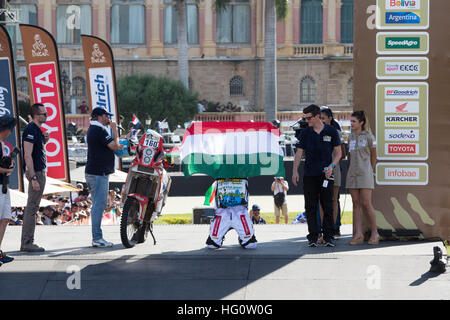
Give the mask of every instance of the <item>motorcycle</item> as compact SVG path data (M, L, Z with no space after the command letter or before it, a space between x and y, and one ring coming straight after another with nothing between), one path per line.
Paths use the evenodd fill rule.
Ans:
M136 155L131 164L125 184L122 193L122 198L124 202L120 226L120 232L122 244L127 248L132 248L137 244L145 242L149 232L152 236L155 244L157 243L153 233L153 223L160 215L171 186L171 180L163 166L164 158L163 137L153 130L147 130L138 143L130 141L130 151L135 150Z

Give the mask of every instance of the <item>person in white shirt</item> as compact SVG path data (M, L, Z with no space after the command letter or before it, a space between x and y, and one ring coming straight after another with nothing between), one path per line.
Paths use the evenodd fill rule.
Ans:
M281 210L286 224L288 223L288 219L287 198L287 192L289 189L288 182L282 177L274 177L275 181L272 184L271 189L274 195L274 208L276 223L279 224L280 220L280 210Z

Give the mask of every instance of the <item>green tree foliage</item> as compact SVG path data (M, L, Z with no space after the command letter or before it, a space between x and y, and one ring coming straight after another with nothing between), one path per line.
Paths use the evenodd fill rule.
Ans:
M145 125L145 120L149 115L152 120L152 128L156 121L167 120L172 131L178 124L182 126L186 122L192 120L194 116L198 111L197 105L198 97L197 93L192 93L184 87L182 83L165 77L157 77L150 75L138 76L134 75L120 78L117 82L117 90L119 106L119 113L125 117L124 125L127 125L132 118L133 112L138 117L143 125Z

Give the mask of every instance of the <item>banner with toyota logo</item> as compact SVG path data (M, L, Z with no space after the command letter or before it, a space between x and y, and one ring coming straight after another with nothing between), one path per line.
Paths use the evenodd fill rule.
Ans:
M70 181L68 156L63 101L60 78L60 71L58 54L55 41L51 34L38 26L26 25L20 24L20 30L22 37L23 47L30 91L30 104L39 103L44 104L48 115L46 123L42 125L41 130L48 133L50 138L45 147L47 159L47 176L68 182Z

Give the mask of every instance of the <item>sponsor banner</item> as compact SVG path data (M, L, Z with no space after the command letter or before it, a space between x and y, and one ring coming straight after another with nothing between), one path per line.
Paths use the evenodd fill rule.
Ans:
M420 24L421 21L420 16L420 12L386 12L385 21L386 24Z
M385 126L388 127L419 127L419 116L413 115L415 116L404 115L406 116L390 115L386 115L384 116L385 122Z
M63 101L60 78L60 74L59 59L54 38L45 30L36 26L20 24L20 30L22 37L23 47L28 76L28 80L30 91L30 104L39 103L44 104L47 114L47 121L41 127L41 131L49 133L49 140L46 144L45 148L47 160L47 175L52 178L70 181L69 170L69 166L63 106Z
M5 28L0 24L0 116L9 115L13 117L17 120L17 124L14 129L4 142L6 149L10 152L14 146L21 148L17 102L17 97L15 81L15 76L11 40ZM22 163L22 157L20 153L15 160L16 165L9 177L9 187L23 191L23 179L21 161Z
M48 173L52 178L59 179L65 179L64 156L63 148L65 141L65 136L61 129L62 115L62 108L58 108L59 104L59 98L57 82L58 80L55 62L50 62L46 63L29 64L29 74L31 78L32 85L35 102L44 104L47 112L47 120L41 127L49 134L50 138L45 147L46 152Z
M377 53L381 55L396 55L429 54L429 34L426 32L378 32L377 35Z
M417 101L385 101L385 113L419 113L419 102Z
M93 108L99 107L103 108L112 114L111 120L118 123L118 110L116 88L116 82L114 64L114 59L112 51L109 45L102 39L93 36L81 35L85 66L88 86L89 99L90 103L89 105L91 112ZM119 158L116 157L116 168L121 169L121 164ZM113 132L110 130L111 136Z
M389 144L385 144L385 153L388 155L415 155L419 154L419 145L415 143L413 144L409 144L391 143L387 143Z
M425 163L378 163L376 166L376 181L378 185L428 185L428 165Z
M391 10L402 10L407 9L416 10L420 9L420 0L386 0L386 4L385 8Z
M384 98L387 99L419 99L420 97L420 92L418 87L388 87L384 88Z
M430 12L430 5L429 0L377 0L376 21L377 29L428 29L430 20L429 16Z
M376 73L378 79L401 79L405 80L422 79L427 79L429 75L429 63L428 58L424 57L410 58L403 57L401 58L390 57L388 58L378 58L376 61Z
M418 129L388 129L384 131L385 141L389 141L390 142L394 141L399 142L418 142L420 137L420 134Z
M89 71L90 86L91 98L91 104L93 108L100 107L113 114L113 121L117 121L115 112L116 108L114 93L114 80L112 76L112 68L90 68Z

